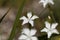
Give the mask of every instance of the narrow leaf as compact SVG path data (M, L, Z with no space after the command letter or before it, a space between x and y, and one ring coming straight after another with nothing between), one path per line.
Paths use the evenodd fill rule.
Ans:
M15 20L11 33L9 38L7 39L9 40L13 40L13 38L14 38L16 34L16 30L18 26L18 24L20 20L19 19L21 15L24 5L26 0L22 0L22 2L18 11L18 13ZM20 23L20 25L21 25L21 24Z

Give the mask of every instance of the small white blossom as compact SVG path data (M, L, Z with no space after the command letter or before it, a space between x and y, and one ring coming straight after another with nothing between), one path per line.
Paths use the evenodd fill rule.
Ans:
M36 36L33 35L35 35L37 31L34 29L28 30L30 29L26 28L22 30L22 35L17 39L22 40L38 40Z
M53 23L52 25L46 21L45 24L46 28L42 29L41 32L46 32L48 36L49 39L53 33L58 34L60 33L56 30L56 28L58 24L59 23Z
M50 15L49 17L48 15L48 19L51 19Z
M43 3L43 7L45 8L48 3L49 5L49 3L53 5L54 5L54 4L53 0L40 0L39 3Z
M40 18L38 16L34 15L32 17L32 13L30 11L27 15L28 18L27 18L24 16L19 19L24 21L23 22L22 25L27 24L25 23L30 23L33 27L34 25L34 21L36 18Z

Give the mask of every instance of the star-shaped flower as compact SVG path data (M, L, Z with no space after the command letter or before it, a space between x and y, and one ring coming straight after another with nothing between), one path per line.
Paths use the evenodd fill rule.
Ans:
M35 33L38 32L34 29L29 30L28 28L24 28L22 31L22 35L17 39L22 40L38 40L36 36L35 37Z
M32 13L30 11L27 15L28 18L27 18L24 16L19 19L24 21L23 22L22 25L27 24L25 23L30 23L33 27L34 25L34 21L36 18L40 18L38 16L34 15L32 17Z
M48 22L46 20L45 24L46 28L42 29L41 32L46 32L48 36L49 39L53 33L58 34L60 33L56 30L56 28L58 24L59 23L53 23L52 25Z
M45 8L48 3L49 5L49 3L53 5L54 5L54 4L53 0L40 0L39 3L43 3L43 7Z

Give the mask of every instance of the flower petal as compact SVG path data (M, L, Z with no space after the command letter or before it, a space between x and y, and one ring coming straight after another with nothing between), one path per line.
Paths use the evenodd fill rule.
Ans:
M46 28L50 29L50 23L46 21L45 24Z
M37 31L35 29L31 29L30 35L32 36L36 34Z
M30 32L31 31L27 28L23 28L22 33L23 33L28 36Z
M49 31L48 33L47 31L48 37L49 38L50 38L52 34L53 33Z
M34 24L34 21L30 20L29 22L32 26L33 28Z
M29 20L24 20L22 24L23 25L29 22L27 21Z
M48 32L48 30L49 29L45 28L40 31L42 32Z
M45 8L48 2L48 0L42 0L38 3L43 3L43 7Z
M23 22L22 25L26 24L27 22L28 24L28 19L24 16L19 19L24 21Z
M28 19L24 16L19 19L21 20L26 20Z
M47 3L46 1L43 5L44 9L46 7Z
M27 16L29 20L32 16L32 13L30 11L27 15Z
M30 39L34 40L38 40L38 38L37 37L33 37Z
M54 4L53 0L49 0L49 4L50 2L53 6Z
M59 34L59 32L55 29L53 29L52 32L53 33Z
M28 36L22 35L17 39L22 40L24 40L28 38L26 37Z
M39 18L39 17L35 15L30 19L33 20L37 18Z
M52 24L51 28L54 29L57 27L58 23L53 23L55 24Z

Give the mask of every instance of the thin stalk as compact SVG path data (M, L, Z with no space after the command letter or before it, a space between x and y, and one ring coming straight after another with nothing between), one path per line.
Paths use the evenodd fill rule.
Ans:
M26 0L22 0L22 2L18 11L18 13L16 17L11 33L9 37L8 40L13 40L16 35L16 30L17 30L17 27L19 27L20 28L21 27L21 24L19 19L21 17L22 11ZM20 25L18 26L18 24ZM19 23L20 23L20 24ZM20 29L21 30L21 29Z
M54 17L52 7L51 9L50 5L48 5L48 8L50 12L50 15L53 21L56 22L55 18Z
M50 12L50 17L51 15L52 22L56 22L55 17L54 19L53 11L50 5L48 3L48 8ZM48 38L48 40L51 40L51 38Z

